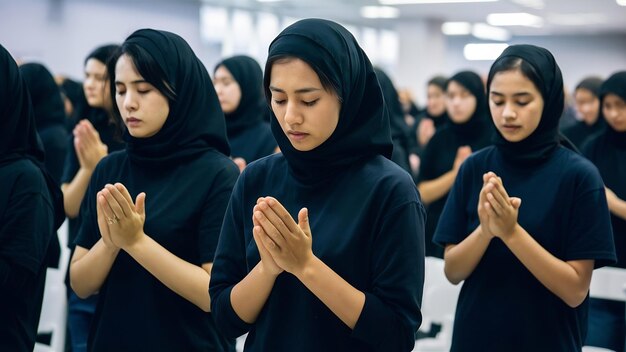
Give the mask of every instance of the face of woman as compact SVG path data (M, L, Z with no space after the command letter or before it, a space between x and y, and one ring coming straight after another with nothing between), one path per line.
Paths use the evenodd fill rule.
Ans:
M106 78L106 68L105 64L94 58L87 59L85 66L85 78L83 85L84 93L89 106L96 108L105 108L109 106L111 102L111 97L110 97L108 81Z
M115 71L116 103L121 115L122 119L126 126L130 135L137 138L145 138L153 136L161 130L169 114L169 104L167 98L151 84L146 81L138 72L132 60L128 55L124 54L118 60L115 67Z
M544 101L541 94L531 80L526 77L518 70L510 70L496 73L491 82L489 101L489 105L494 124L498 130L507 141L512 142L518 142L523 140L533 133L539 124L543 110L544 105Z
M295 149L301 151L311 151L326 141L333 133L338 123L341 105L336 94L328 91L323 87L317 74L307 63L297 58L285 60L280 60L274 63L271 68L270 84L269 88L271 92L271 107L283 131Z
M228 69L225 66L221 65L216 69L214 76L214 85L222 110L225 114L229 114L235 111L239 105L241 98L241 88Z
M615 94L610 93L605 95L602 103L602 111L606 121L615 131L620 132L626 132L626 102L619 96Z
M434 84L430 84L427 88L427 111L430 116L439 116L445 112L446 106L445 92L438 86Z
M451 121L457 124L462 124L468 122L475 111L477 106L476 97L462 85L454 81L450 81L446 91L446 108Z
M578 113L582 120L588 125L594 124L597 120L599 115L600 103L599 99L590 91L584 88L580 88L575 91L574 97L576 109Z

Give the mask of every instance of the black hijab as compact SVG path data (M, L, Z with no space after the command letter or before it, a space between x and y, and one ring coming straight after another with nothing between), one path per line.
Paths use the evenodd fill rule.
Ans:
M537 74L542 84L538 87L544 101L544 106L540 122L536 129L524 140L517 142L509 142L496 129L495 144L508 160L518 164L529 165L539 164L547 160L560 144L561 136L559 132L559 121L564 108L564 91L562 74L552 54L547 49L531 45L514 45L506 48L492 66L492 69L502 58L511 57L520 58L529 64ZM494 75L490 72L487 85L489 94L490 85Z
M34 114L30 99L30 95L16 63L4 47L0 44L0 165L23 158L30 159L35 165L39 167L46 180L55 210L55 228L59 228L65 218L62 193L56 183L46 170L44 166L44 153L42 144L37 134ZM4 198L10 196L4 192L11 192L5 187L0 187L0 196ZM0 209L0 214L4 213L4 209Z
M449 121L449 117L445 108L442 114L436 116L429 113L427 108L423 110L425 111L425 116L433 120L436 129L437 128L441 127ZM441 89L441 91L445 94L446 89L447 85L448 79L442 76L435 76L428 81L428 86L433 85Z
M601 86L599 90L599 96L601 101L600 118L604 121L604 117L602 113L602 106L604 98L609 94L614 94L618 96L623 100L626 101L626 71L620 71L610 76ZM607 140L616 147L620 149L626 149L626 132L621 132L615 131L608 123L604 133Z
M476 99L476 109L468 121L461 124L456 123L450 119L448 125L453 132L463 144L472 144L476 141L486 138L491 138L492 133L492 129L488 121L487 109L488 110L484 84L480 76L474 72L470 71L461 71L452 76L447 82L447 86L453 81L459 84L469 91Z
M337 94L341 100L341 107L338 125L330 137L321 145L310 151L303 152L295 149L283 132L273 112L271 122L272 132L295 177L304 182L311 183L330 178L340 170L377 155L391 158L392 146L389 119L377 77L369 60L352 35L343 27L331 21L319 19L306 19L297 22L288 27L279 34L270 45L264 80L264 88L268 105L271 98L269 87L272 63L274 59L286 56L297 57L325 74L337 89Z
M36 123L39 130L54 125L61 125L65 126L66 120L64 105L59 88L52 75L46 67L38 63L28 63L20 66L21 74L29 90L31 101L33 106Z
M374 68L374 70L378 79L381 89L389 114L390 124L392 139L401 138L405 140L410 133L404 119L404 112L396 89L388 75L380 68Z
M261 68L257 61L250 57L242 55L238 55L224 60L216 65L214 72L221 66L224 66L231 74L240 87L241 93L241 98L236 110L229 114L225 114L227 133L230 139L231 138L247 128L264 121L266 106L263 93L263 73Z
M175 165L182 161L194 159L211 149L215 149L226 155L231 154L227 138L224 117L210 77L204 66L184 39L177 35L169 32L150 29L141 29L130 35L122 45L122 52L128 44L135 44L144 50L157 63L164 75L163 80L175 91L176 99L169 101L169 114L161 130L153 136L146 138L135 138L125 131L124 138L127 144L127 152L134 162L147 166L159 167ZM114 78L114 62L111 62L109 74ZM114 84L111 84L112 96L114 96ZM118 107L114 105L114 111L119 115Z

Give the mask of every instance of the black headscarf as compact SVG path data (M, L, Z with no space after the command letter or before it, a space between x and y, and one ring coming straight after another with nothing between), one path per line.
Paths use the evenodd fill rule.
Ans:
M601 86L599 90L599 95L601 102L601 108L604 99L607 94L614 94L618 96L623 100L626 101L626 71L620 71L610 76ZM605 136L612 144L621 149L626 149L626 132L621 132L615 131L608 123L605 132ZM600 108L600 119L605 119Z
M433 120L436 129L437 128L441 127L449 121L449 117L445 108L442 114L435 116L430 114L427 108L423 110L425 111L425 116ZM442 76L435 76L428 81L428 86L432 85L436 86L441 89L442 92L445 93L447 85L448 79Z
M56 183L46 170L44 166L44 154L43 147L36 131L35 119L28 89L14 60L2 45L0 45L0 165L22 158L30 159L35 165L39 167L46 180L55 209L55 228L59 228L65 218L62 193ZM1 193L11 191L3 187ZM4 212L4 209L0 209L0 214Z
M531 45L516 45L507 47L494 64L506 57L513 57L520 58L532 66L543 83L538 88L544 101L544 106L540 122L536 129L524 140L517 142L509 142L498 131L495 135L495 145L509 160L519 164L529 165L541 163L548 159L560 144L561 136L559 132L559 121L564 108L564 91L562 74L552 54L547 49ZM490 73L487 85L489 95L490 84L493 78Z
M393 139L398 138L407 138L408 134L410 133L404 119L404 114L400 100L396 89L388 75L380 68L374 68L375 73L376 73L389 114L391 133Z
M64 105L59 88L54 80L53 76L46 67L38 63L28 63L20 66L21 74L29 90L34 111L37 128L40 129L53 125L65 125L66 119Z
M238 55L224 60L216 65L214 72L221 66L224 66L231 74L240 87L241 93L241 98L237 107L232 113L225 114L227 132L229 139L248 127L252 126L264 121L265 111L267 108L263 92L263 73L261 68L257 61L250 57L242 55Z
M486 138L491 138L492 128L488 122L487 111L488 110L484 84L480 76L474 72L470 71L461 71L452 76L448 81L447 86L453 81L459 84L469 91L476 99L476 109L468 121L461 124L456 123L450 119L448 125L453 132L459 139L463 143L469 145L479 139Z
M231 154L226 134L224 117L210 77L206 69L185 40L179 36L169 32L150 29L141 29L130 35L121 47L128 43L135 44L142 48L154 59L165 74L164 79L176 94L176 101L169 101L169 114L161 130L153 136L146 138L135 138L125 131L124 138L127 144L127 152L133 161L148 166L174 165L180 161L194 159L210 149L215 149L226 155Z
M269 47L268 64L265 69L264 88L268 105L271 98L269 87L271 71L271 63L274 58L286 56L297 57L325 74L337 89L337 93L341 100L341 107L338 125L330 137L321 145L310 151L299 151L294 148L282 130L273 112L271 122L272 132L295 177L304 182L309 183L332 177L338 170L380 154L390 159L392 147L389 119L377 77L369 60L352 35L344 28L338 24L327 20L317 19L306 19L297 22L286 28L274 40Z

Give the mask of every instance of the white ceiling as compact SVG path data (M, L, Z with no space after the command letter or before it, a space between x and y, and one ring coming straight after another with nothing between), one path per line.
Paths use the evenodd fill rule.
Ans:
M399 21L408 21L429 19L439 21L465 21L473 23L485 22L488 13L501 13L524 12L539 16L545 20L542 28L518 27L507 27L513 35L565 35L611 33L620 33L626 35L626 7L617 5L616 0L533 0L529 2L539 2L545 4L541 10L520 4L530 0L501 0L493 2L473 3L402 5L395 6L400 10L400 17L392 20L386 19L368 20L360 16L360 6L380 5L378 0L286 0L269 3L261 3L256 0L201 0L201 3L260 11L266 11L281 15L296 17L322 17L353 24L388 27Z

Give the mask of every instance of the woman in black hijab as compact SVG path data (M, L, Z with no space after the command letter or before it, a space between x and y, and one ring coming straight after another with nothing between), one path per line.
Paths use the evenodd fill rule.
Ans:
M38 63L28 63L20 66L20 71L29 90L34 110L36 124L38 133L42 141L46 155L45 162L46 167L55 180L60 184L67 147L66 115L60 91L53 77L46 67Z
M34 114L27 87L14 60L4 47L0 46L0 179L2 183L0 190L0 351L32 351L34 347L44 290L46 273L46 257L52 238L64 220L62 193L44 166L44 151L36 131Z
M74 114L75 120L71 137L67 139L68 146L61 187L64 193L64 201L65 211L68 218L68 243L73 254L74 245L81 219L80 208L91 177L97 164L109 153L122 149L124 145L121 139L119 129L112 113L112 103L108 83L106 63L119 47L118 45L104 45L95 49L86 57L84 65L85 77L82 87L84 94L80 96L81 101L74 106ZM69 288L68 307L68 327L70 334L72 348L74 352L86 351L89 328L96 308L97 297L93 296L87 299L81 299Z
M388 115L376 75L368 58L348 31L336 23L318 19L308 19L297 22L282 31L270 45L264 80L265 95L272 109L271 127L282 153L262 159L245 169L236 185L227 210L215 259L210 289L216 323L228 336L235 337L248 331L245 351L410 351L414 344L414 334L421 322L420 304L423 282L423 233L424 211L410 176L390 160L392 146Z
M426 107L423 112L416 116L415 122L411 127L411 139L412 145L411 153L417 156L421 156L425 147L437 130L442 128L449 120L446 109L446 90L448 79L442 76L435 76L428 81L427 86L427 102Z
M574 94L574 98L577 112L581 118L581 120L563 130L563 134L579 149L583 146L586 141L595 134L600 132L605 128L605 123L603 119L599 117L600 111L599 89L603 81L598 77L587 77L580 82L576 87Z
M253 58L246 56L235 56L224 60L216 65L214 72L214 84L226 121L227 134L231 148L232 157L242 170L248 163L273 153L277 146L269 125L264 119L268 108L263 97L263 88L262 84L263 74L260 66Z
M148 29L135 31L123 44L120 50L109 62L111 93L115 98L114 112L126 126L124 137L127 149L107 155L96 167L81 208L82 220L70 269L71 286L79 296L86 297L99 291L98 305L89 337L89 350L96 351L146 350L153 351L234 351L234 341L222 337L214 327L208 291L212 262L221 224L232 188L239 174L236 165L226 156L230 154L223 115L208 72L185 41L173 33Z
M446 101L447 111L450 121L443 128L438 130L428 144L422 156L417 186L424 202L427 206L426 237L426 255L443 258L443 250L432 242L432 238L447 197L462 162L472 153L490 145L493 134L493 128L488 120L484 85L481 79L476 73L469 71L463 71L456 74L449 79L446 88Z
M464 281L458 301L451 351L581 351L587 323L588 294L592 271L615 260L608 208L601 177L593 165L577 153L560 145L558 127L563 108L564 93L561 72L552 54L545 49L530 45L509 46L494 63L489 73L487 86L491 116L496 129L495 144L469 157L461 167L440 219L434 240L445 248L445 274L453 284Z
M393 146L393 150L391 160L411 174L408 157L409 141L409 128L406 124L402 108L397 91L391 80L385 72L379 68L374 68L375 72L377 76L388 111L390 122L391 134Z
M617 257L617 262L614 266L619 268L626 269L626 181L626 126L626 70L611 75L599 88L598 93L601 103L601 109L600 118L605 120L607 125L603 132L594 136L583 148L584 155L596 165L603 179L609 208L611 215L611 220ZM625 350L624 332L626 328L624 302L595 299L590 299L589 330L586 341L587 345L607 348L617 351Z

